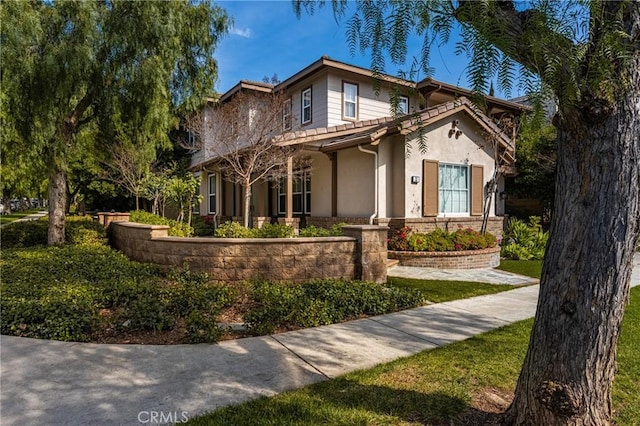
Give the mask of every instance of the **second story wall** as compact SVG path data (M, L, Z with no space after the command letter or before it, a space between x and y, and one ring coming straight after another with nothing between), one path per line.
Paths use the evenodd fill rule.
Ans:
M291 96L293 117L293 126L295 130L302 130L328 126L327 113L327 83L326 72L322 72L314 75L309 78L304 80L288 89ZM303 124L303 107L302 102L303 92L311 88L311 120Z

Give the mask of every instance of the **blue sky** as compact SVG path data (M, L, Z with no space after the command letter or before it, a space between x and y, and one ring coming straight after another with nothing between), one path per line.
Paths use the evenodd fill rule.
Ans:
M326 54L336 60L368 68L370 64L369 54L357 52L352 57L346 41L344 21L337 23L329 6L319 10L312 16L304 14L298 19L289 0L279 1L221 1L215 2L225 9L234 18L234 25L229 34L222 39L214 55L219 65L219 79L216 85L216 91L225 92L235 85L240 79L259 81L274 74L282 81ZM432 48L431 65L434 69L432 77L438 80L468 88L465 70L468 61L465 56L455 56L453 41L446 46ZM415 37L409 41L408 60L420 54L421 38ZM387 74L397 75L400 69L408 70L409 66L400 67L388 61L386 69Z

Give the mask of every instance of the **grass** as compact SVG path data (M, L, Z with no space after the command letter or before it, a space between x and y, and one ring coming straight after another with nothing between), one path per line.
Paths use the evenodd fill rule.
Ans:
M518 274L540 279L541 276L542 260L510 260L502 259L500 265L497 269Z
M0 225L8 224L9 223L13 222L18 219L23 218L30 215L38 212L44 210L42 209L30 209L28 210L19 212L15 212L8 215L1 215L0 218Z
M526 320L441 348L421 353L367 370L357 372L272 397L265 397L239 405L222 408L204 416L193 419L188 423L194 425L314 425L318 424L341 425L398 425L453 424L459 415L473 406L486 391L507 398L512 394L526 350L533 320ZM618 370L613 389L613 408L617 425L636 425L640 415L640 350L635 340L640 330L640 288L633 288L631 294L631 304L627 307L618 349Z
M461 281L429 280L414 279L408 278L388 277L388 283L394 286L404 288L413 288L422 292L427 300L437 303L489 294L492 294L513 289L515 286L507 285L498 285L482 283Z

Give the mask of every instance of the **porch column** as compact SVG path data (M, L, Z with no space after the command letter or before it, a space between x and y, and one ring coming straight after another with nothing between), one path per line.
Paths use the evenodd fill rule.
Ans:
M286 190L286 206L285 210L287 219L291 219L293 216L293 193L292 195L293 189L293 157L290 156L287 160L287 167Z

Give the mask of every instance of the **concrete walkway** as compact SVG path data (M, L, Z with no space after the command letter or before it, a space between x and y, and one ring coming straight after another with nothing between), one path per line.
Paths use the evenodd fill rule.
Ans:
M479 269L446 269L419 267L395 266L388 269L388 276L393 277L412 278L430 280L448 280L465 281L494 284L498 285L507 284L518 286L537 284L540 280L496 269L487 268Z
M432 305L392 314L338 324L261 337L249 338L215 344L163 346L81 344L0 336L1 373L0 420L1 425L45 424L50 425L134 425L148 422L151 412L162 412L165 417L185 414L188 418L223 406L285 391L461 340L534 315L539 287L535 285L496 294ZM640 285L640 256L636 256L632 285Z

